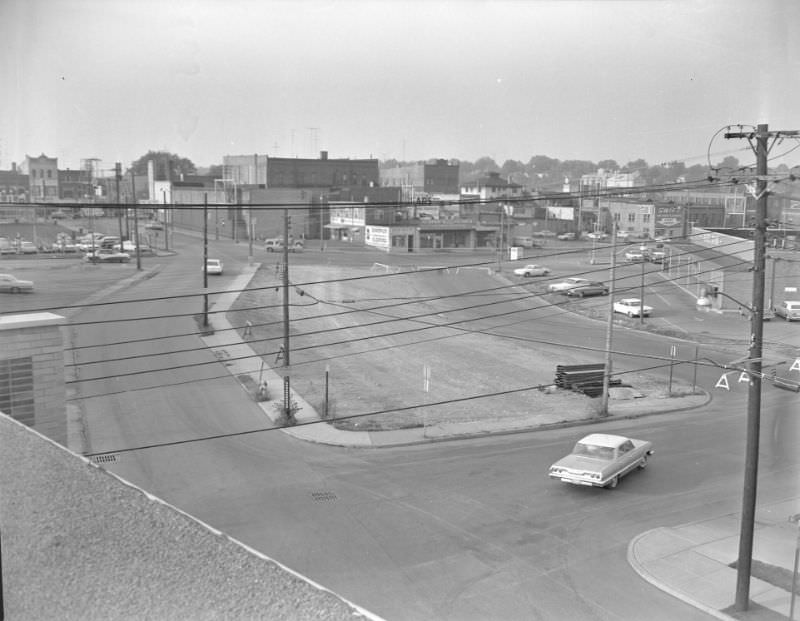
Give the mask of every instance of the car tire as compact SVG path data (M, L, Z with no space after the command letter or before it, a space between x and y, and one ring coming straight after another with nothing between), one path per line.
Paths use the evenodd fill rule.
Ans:
M531 274L527 273L527 272L523 274L524 279L525 278L529 278L531 275Z
M616 488L619 482L619 476L615 476L610 480L606 486L607 489L612 489Z
M20 291L21 290L17 287L12 287L10 290L11 293L19 293Z
M646 455L640 460L640 461L637 467L639 470L646 468L648 459Z
M628 311L627 314L628 317L631 318L633 317L633 313L630 311Z

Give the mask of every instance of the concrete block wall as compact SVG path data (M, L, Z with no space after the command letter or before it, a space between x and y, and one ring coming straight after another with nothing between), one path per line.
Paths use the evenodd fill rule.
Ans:
M0 317L0 372L6 376L0 378L0 390L9 392L5 407L7 415L33 428L56 442L66 445L67 439L63 347L63 341L60 328L66 321L64 317L52 313L44 312L4 316ZM19 401L27 401L32 391L33 409Z

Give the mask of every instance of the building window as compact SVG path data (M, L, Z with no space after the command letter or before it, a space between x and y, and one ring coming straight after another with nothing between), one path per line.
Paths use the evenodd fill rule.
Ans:
M47 175L48 179L52 179L52 169L48 169L47 171Z
M643 215L643 223L649 223L650 221L650 214L648 213L644 214Z
M31 356L25 357L0 360L0 411L25 424L30 426L34 425L34 404L33 361Z
M635 223L636 219L636 214L631 212L632 213L628 213L628 222L631 223Z

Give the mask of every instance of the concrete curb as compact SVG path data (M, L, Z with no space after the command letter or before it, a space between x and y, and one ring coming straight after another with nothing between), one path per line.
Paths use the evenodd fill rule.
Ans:
M638 557L638 547L642 540L659 533L666 533L671 529L660 527L637 535L629 543L627 549L627 559L630 566L640 577L660 590L722 621L735 621L735 618L721 611L689 597L681 591L670 586L659 580L648 571L644 562ZM687 541L687 547L694 547L691 543Z

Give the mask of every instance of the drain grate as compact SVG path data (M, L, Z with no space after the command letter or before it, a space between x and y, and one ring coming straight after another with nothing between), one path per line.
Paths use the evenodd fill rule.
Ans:
M333 501L338 499L335 493L330 491L318 491L316 492L311 492L312 499L316 501Z
M105 454L103 455L97 455L92 457L91 460L95 463L99 464L108 463L116 463L120 460L117 454Z

